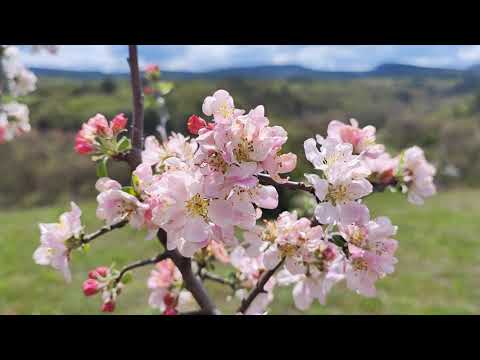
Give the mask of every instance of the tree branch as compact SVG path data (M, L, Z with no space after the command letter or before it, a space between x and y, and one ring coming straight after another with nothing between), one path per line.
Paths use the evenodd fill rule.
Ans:
M144 260L138 261L127 266L121 270L118 276L115 281L115 284L118 284L121 280L124 275L129 271L134 269L137 268L153 264L155 264L168 258L169 258L169 254L166 252L164 252L152 258Z
M254 288L250 293L247 298L243 300L240 306L237 311L243 314L246 312L251 304L260 293L265 292L264 287L266 284L279 268L284 264L285 258L281 258L283 259L272 269L265 272Z
M315 189L310 185L304 184L306 183L298 182L288 181L284 183L279 183L272 179L269 175L265 174L258 174L257 177L262 185L272 185L277 188L283 188L291 190L299 190L311 193L311 194L315 195Z
M191 259L183 256L176 250L168 250L165 252L168 256L175 264L181 273L186 289L190 291L203 312L209 315L217 315L221 313L218 310L204 287L201 281L193 272L191 264ZM157 236L162 245L166 248L166 243L167 235L164 230L160 229Z
M81 240L81 244L86 244L90 242L96 238L115 229L121 228L125 226L128 222L127 220L124 220L110 226L105 226L94 232L90 234L84 235Z
M129 154L128 161L131 169L134 170L141 162L141 152L143 148L144 115L144 101L141 82L140 71L138 61L138 51L136 45L128 45L129 51L129 56L128 61L130 69L133 101L133 116L131 130L131 135L132 149Z
M223 285L227 285L234 290L236 289L236 285L235 282L220 276L216 274L212 273L209 272L204 269L201 269L200 273L200 277L203 281L204 279L219 283Z

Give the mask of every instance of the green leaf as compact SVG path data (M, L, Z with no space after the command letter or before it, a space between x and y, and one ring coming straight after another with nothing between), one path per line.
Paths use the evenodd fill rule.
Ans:
M175 85L171 82L170 82L160 81L162 82L158 82L154 85L155 89L163 95L168 95L166 94L170 93L174 86Z
M97 162L97 167L96 169L97 177L101 178L104 177L108 177L108 173L107 164L109 159L108 157L104 157L104 158Z
M131 272L128 272L124 274L121 281L124 284L126 284L132 281L133 280L133 276Z
M137 194L134 188L135 187L129 186L125 186L121 188L121 190L131 195L136 196Z
M130 139L129 139L125 136L121 138L117 145L117 152L120 153L126 152L132 148Z
M342 248L346 245L346 241L342 236L338 235L333 235L332 238L332 242L336 245Z
M135 191L135 192L139 192L140 182L140 180L138 176L136 175L132 175L132 184Z

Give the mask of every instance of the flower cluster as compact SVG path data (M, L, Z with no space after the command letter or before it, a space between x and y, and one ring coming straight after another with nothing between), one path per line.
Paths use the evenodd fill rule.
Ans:
M7 86L12 96L16 97L25 95L35 90L36 88L37 77L23 65L20 59L20 53L18 48L13 46L4 46L2 50L1 64L3 75L7 81Z
M83 155L88 154L105 154L113 156L124 151L129 150L129 146L124 148L123 142L117 141L117 136L125 130L128 119L122 113L115 116L110 122L101 114L96 115L83 124L81 129L77 134L75 141L75 151L78 153Z
M309 184L294 183L282 175L294 170L297 159L295 154L281 152L288 134L281 126L271 126L262 105L247 112L236 108L233 99L227 91L219 90L204 100L202 108L205 118L193 114L186 123L192 138L175 133L161 143L153 136L146 137L141 162L132 173L130 184L125 186L101 173L96 184L98 205L96 215L110 227L128 224L135 229L146 230L148 240L163 231L167 235L164 244L167 250L152 272L147 283L150 290L149 305L167 316L183 312L192 305L194 288L188 286L189 277L175 260L179 252L199 280L209 279L229 286L241 304L239 314L267 314L267 308L274 298L274 287L293 285L293 300L298 309L307 310L315 300L325 305L327 295L336 283L344 281L350 290L367 297L376 296L376 282L395 271L397 242L394 238L397 229L386 216L372 217L363 199L375 190L388 187L408 192L408 201L418 204L435 193L433 178L436 169L427 162L421 148L413 147L394 157L387 153L384 146L376 143L376 130L372 125L361 128L355 119L348 125L334 120L329 124L326 138L318 135L304 142L305 155L316 171L304 175ZM62 215L61 224L41 224L42 244L35 254L36 261L63 270L68 269L68 252L82 244L83 230L80 224L80 210L72 203L72 212ZM86 122L77 136L76 151L95 155L93 159L114 157L120 153L116 136L124 130L127 120L121 113L109 123L101 114ZM118 295L127 281L124 272L101 267L90 274L83 287L85 295L90 296L102 292L103 311L113 311ZM296 212L284 211L274 220L260 222L263 209L275 209L278 205L277 188L305 190L316 199L313 218L299 217ZM213 273L215 261L232 265L233 271L225 278ZM158 77L158 67L148 67L145 76ZM156 262L156 258L139 264Z
M10 141L14 138L26 132L30 131L31 127L29 121L29 111L26 105L15 102L11 102L4 105L0 104L0 144L5 142Z
M117 297L120 295L124 286L130 279L129 273L125 274L119 282L119 271L104 266L100 266L88 273L88 279L84 281L82 289L85 296L92 296L101 293L102 300L102 304L101 308L102 312L112 312L115 310Z
M295 167L296 157L292 154L281 154L281 148L287 139L285 130L277 126L270 126L261 106L244 115L244 111L233 108L233 99L225 91L219 90L211 97L207 97L203 107L206 115L213 115L213 126L206 126L198 131L199 136L195 139L186 138L179 134L174 134L161 146L154 136L145 139L145 149L142 154L143 163L133 172L132 187L124 189L115 181L108 179L100 179L97 187L101 192L98 198L99 206L97 215L109 224L126 217L135 228L146 227L153 235L160 227L168 233L167 249L178 249L183 256L192 257L196 251L209 245L212 241L233 246L238 242L234 234L236 228L247 231L254 228L261 213L260 208L275 209L278 203L278 193L274 187L261 185L256 175L266 171L282 181L277 174L291 171Z
M384 145L376 143L376 129L372 126L368 126L360 128L358 122L354 119L350 119L351 125L345 124L336 120L331 121L328 127L328 135L327 140L332 139L340 143L352 145L352 154L359 156L359 160L370 172L368 179L371 183L384 187L390 187L393 189L400 189L403 193L407 193L409 202L418 205L423 204L425 198L432 196L436 193L436 189L433 180L436 171L435 167L426 160L423 150L417 146L410 147L394 158L386 151ZM311 140L310 139L309 149L313 149Z

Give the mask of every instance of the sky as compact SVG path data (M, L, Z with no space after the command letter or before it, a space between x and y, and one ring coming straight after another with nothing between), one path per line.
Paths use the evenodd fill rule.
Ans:
M362 71L369 70L383 63L397 63L421 66L461 69L480 63L480 45L329 45L147 45L139 47L140 65L157 64L164 70L187 71L199 72L234 67L247 67L261 65L298 65L318 70L341 71ZM22 58L25 64L31 67L40 67L58 69L97 71L108 72L125 72L129 69L126 62L127 52L127 45L62 45L58 54L53 56L46 53L33 54L28 48L22 48Z

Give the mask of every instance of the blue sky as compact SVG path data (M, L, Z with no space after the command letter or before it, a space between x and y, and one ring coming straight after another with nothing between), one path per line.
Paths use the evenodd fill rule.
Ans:
M321 70L344 71L358 71L369 70L382 63L391 62L422 66L461 69L480 63L480 45L376 45L253 45L150 45L140 47L140 61L143 65L155 63L165 70L190 71L196 72L222 68L279 64L293 64ZM106 72L127 71L128 67L125 59L127 55L126 46L114 45L62 45L57 56L42 53L33 55L28 48L22 49L24 62L29 66L77 70L94 70Z

